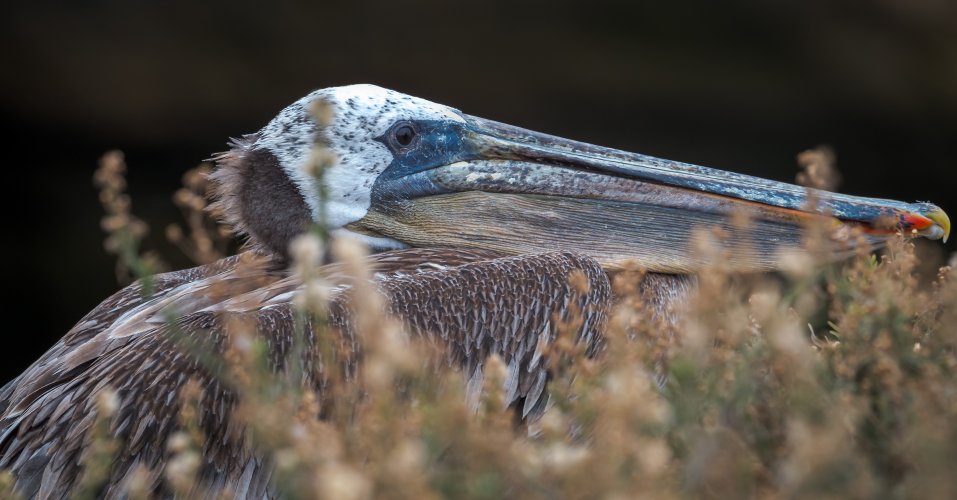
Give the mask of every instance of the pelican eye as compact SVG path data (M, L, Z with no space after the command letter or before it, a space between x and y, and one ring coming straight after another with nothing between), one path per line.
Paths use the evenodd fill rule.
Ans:
M409 124L402 124L394 129L392 135L394 143L403 148L411 145L417 133L414 127Z

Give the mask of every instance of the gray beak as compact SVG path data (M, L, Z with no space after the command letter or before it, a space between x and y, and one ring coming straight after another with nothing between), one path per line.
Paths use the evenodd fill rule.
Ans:
M836 255L850 251L860 240L840 240L853 227L861 228L867 245L876 246L896 232L946 241L950 228L949 217L936 205L852 196L824 191L810 191L805 187L573 141L463 114L466 119L458 161L414 173L418 182L430 186L429 191L373 207L353 229L394 238L414 246L444 246L491 249L513 254L550 251L558 249L577 251L593 256L610 269L631 260L653 272L695 272L710 259L697 253L691 243L696 231L717 227L729 267L743 271L775 270L787 255L801 251L803 229L809 220L823 220L833 232ZM809 193L816 203L809 204Z

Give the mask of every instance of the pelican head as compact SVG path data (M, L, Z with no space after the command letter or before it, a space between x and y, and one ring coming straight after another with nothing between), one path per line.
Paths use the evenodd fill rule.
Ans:
M320 89L287 107L260 131L233 142L233 150L220 156L216 174L218 205L227 220L247 234L253 242L283 259L291 239L321 219L335 233L361 239L375 249L430 246L492 249L515 254L563 249L587 253L611 269L625 260L634 260L651 271L692 273L705 263L690 243L696 228L722 227L731 267L745 271L774 269L784 254L798 249L807 219L820 218L836 235L848 227L862 228L866 245L876 246L896 232L946 241L951 226L947 215L935 205L845 195L563 139L468 115L449 107L369 84ZM322 144L333 156L320 178L308 170L315 144ZM331 108L331 118L320 126L311 114L311 105L321 100ZM740 225L736 213L751 223Z

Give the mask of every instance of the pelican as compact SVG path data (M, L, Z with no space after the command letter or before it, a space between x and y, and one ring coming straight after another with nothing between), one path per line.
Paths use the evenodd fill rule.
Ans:
M302 285L288 270L290 241L321 220L336 237L357 239L370 247L375 286L388 298L389 311L405 322L412 334L439 339L447 349L449 362L461 368L470 381L481 380L484 360L495 353L507 364L506 400L525 416L542 411L549 374L536 348L556 338L555 318L575 303L584 314L576 339L597 351L612 295L607 275L630 260L649 272L643 285L653 299L649 307L662 311L693 287L692 275L708 263L689 243L696 228L716 226L749 242L729 254L726 265L739 272L777 269L782 256L799 248L802 222L809 217L827 218L837 228L859 227L868 235L865 244L876 246L896 231L946 241L951 222L938 206L815 191L811 205L804 187L572 141L468 115L453 108L368 84L320 89L287 107L258 132L233 141L230 150L217 157L215 204L227 221L248 237L249 251L208 265L155 276L153 294L145 298L138 283L122 289L90 312L34 364L0 390L0 467L13 473L16 490L26 498L63 498L77 485L99 394L112 387L119 398L109 429L120 445L101 495L119 495L135 469L146 467L155 494L170 495L162 479L168 437L178 429L179 392L189 378L200 380L204 389L199 411L206 438L198 482L209 491L228 489L238 497L271 498L269 462L251 451L228 423L236 396L172 337L173 329L216 353L224 352L224 323L231 315L252 318L276 365L282 365L296 316L292 300ZM330 319L348 345L353 334L345 292L332 298ZM305 170L315 143L322 143L334 158L320 179ZM309 112L318 100L332 109L331 119L320 125ZM572 272L584 274L589 286L577 289L568 283ZM747 233L730 219L741 212L752 220ZM314 359L316 344L307 331L305 358ZM304 382L319 390L319 374L309 372ZM168 323L168 311L179 313L175 325ZM227 282L229 293L218 292L216 285Z

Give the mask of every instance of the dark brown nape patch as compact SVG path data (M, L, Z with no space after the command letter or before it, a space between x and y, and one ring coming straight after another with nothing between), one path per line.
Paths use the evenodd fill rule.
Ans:
M277 159L271 152L264 150L256 150L246 153L247 170L239 190L239 209L250 237L264 246L274 254L287 258L290 240L307 230L311 221L310 211L301 194L297 188L284 172Z
M213 195L217 202L210 207L238 231L249 235L251 246L260 248L287 262L289 242L296 236L306 231L311 223L311 213L302 195L283 169L278 160L269 150L251 149L254 137L248 137L234 142L232 150L217 157L218 168L210 177L214 185Z

